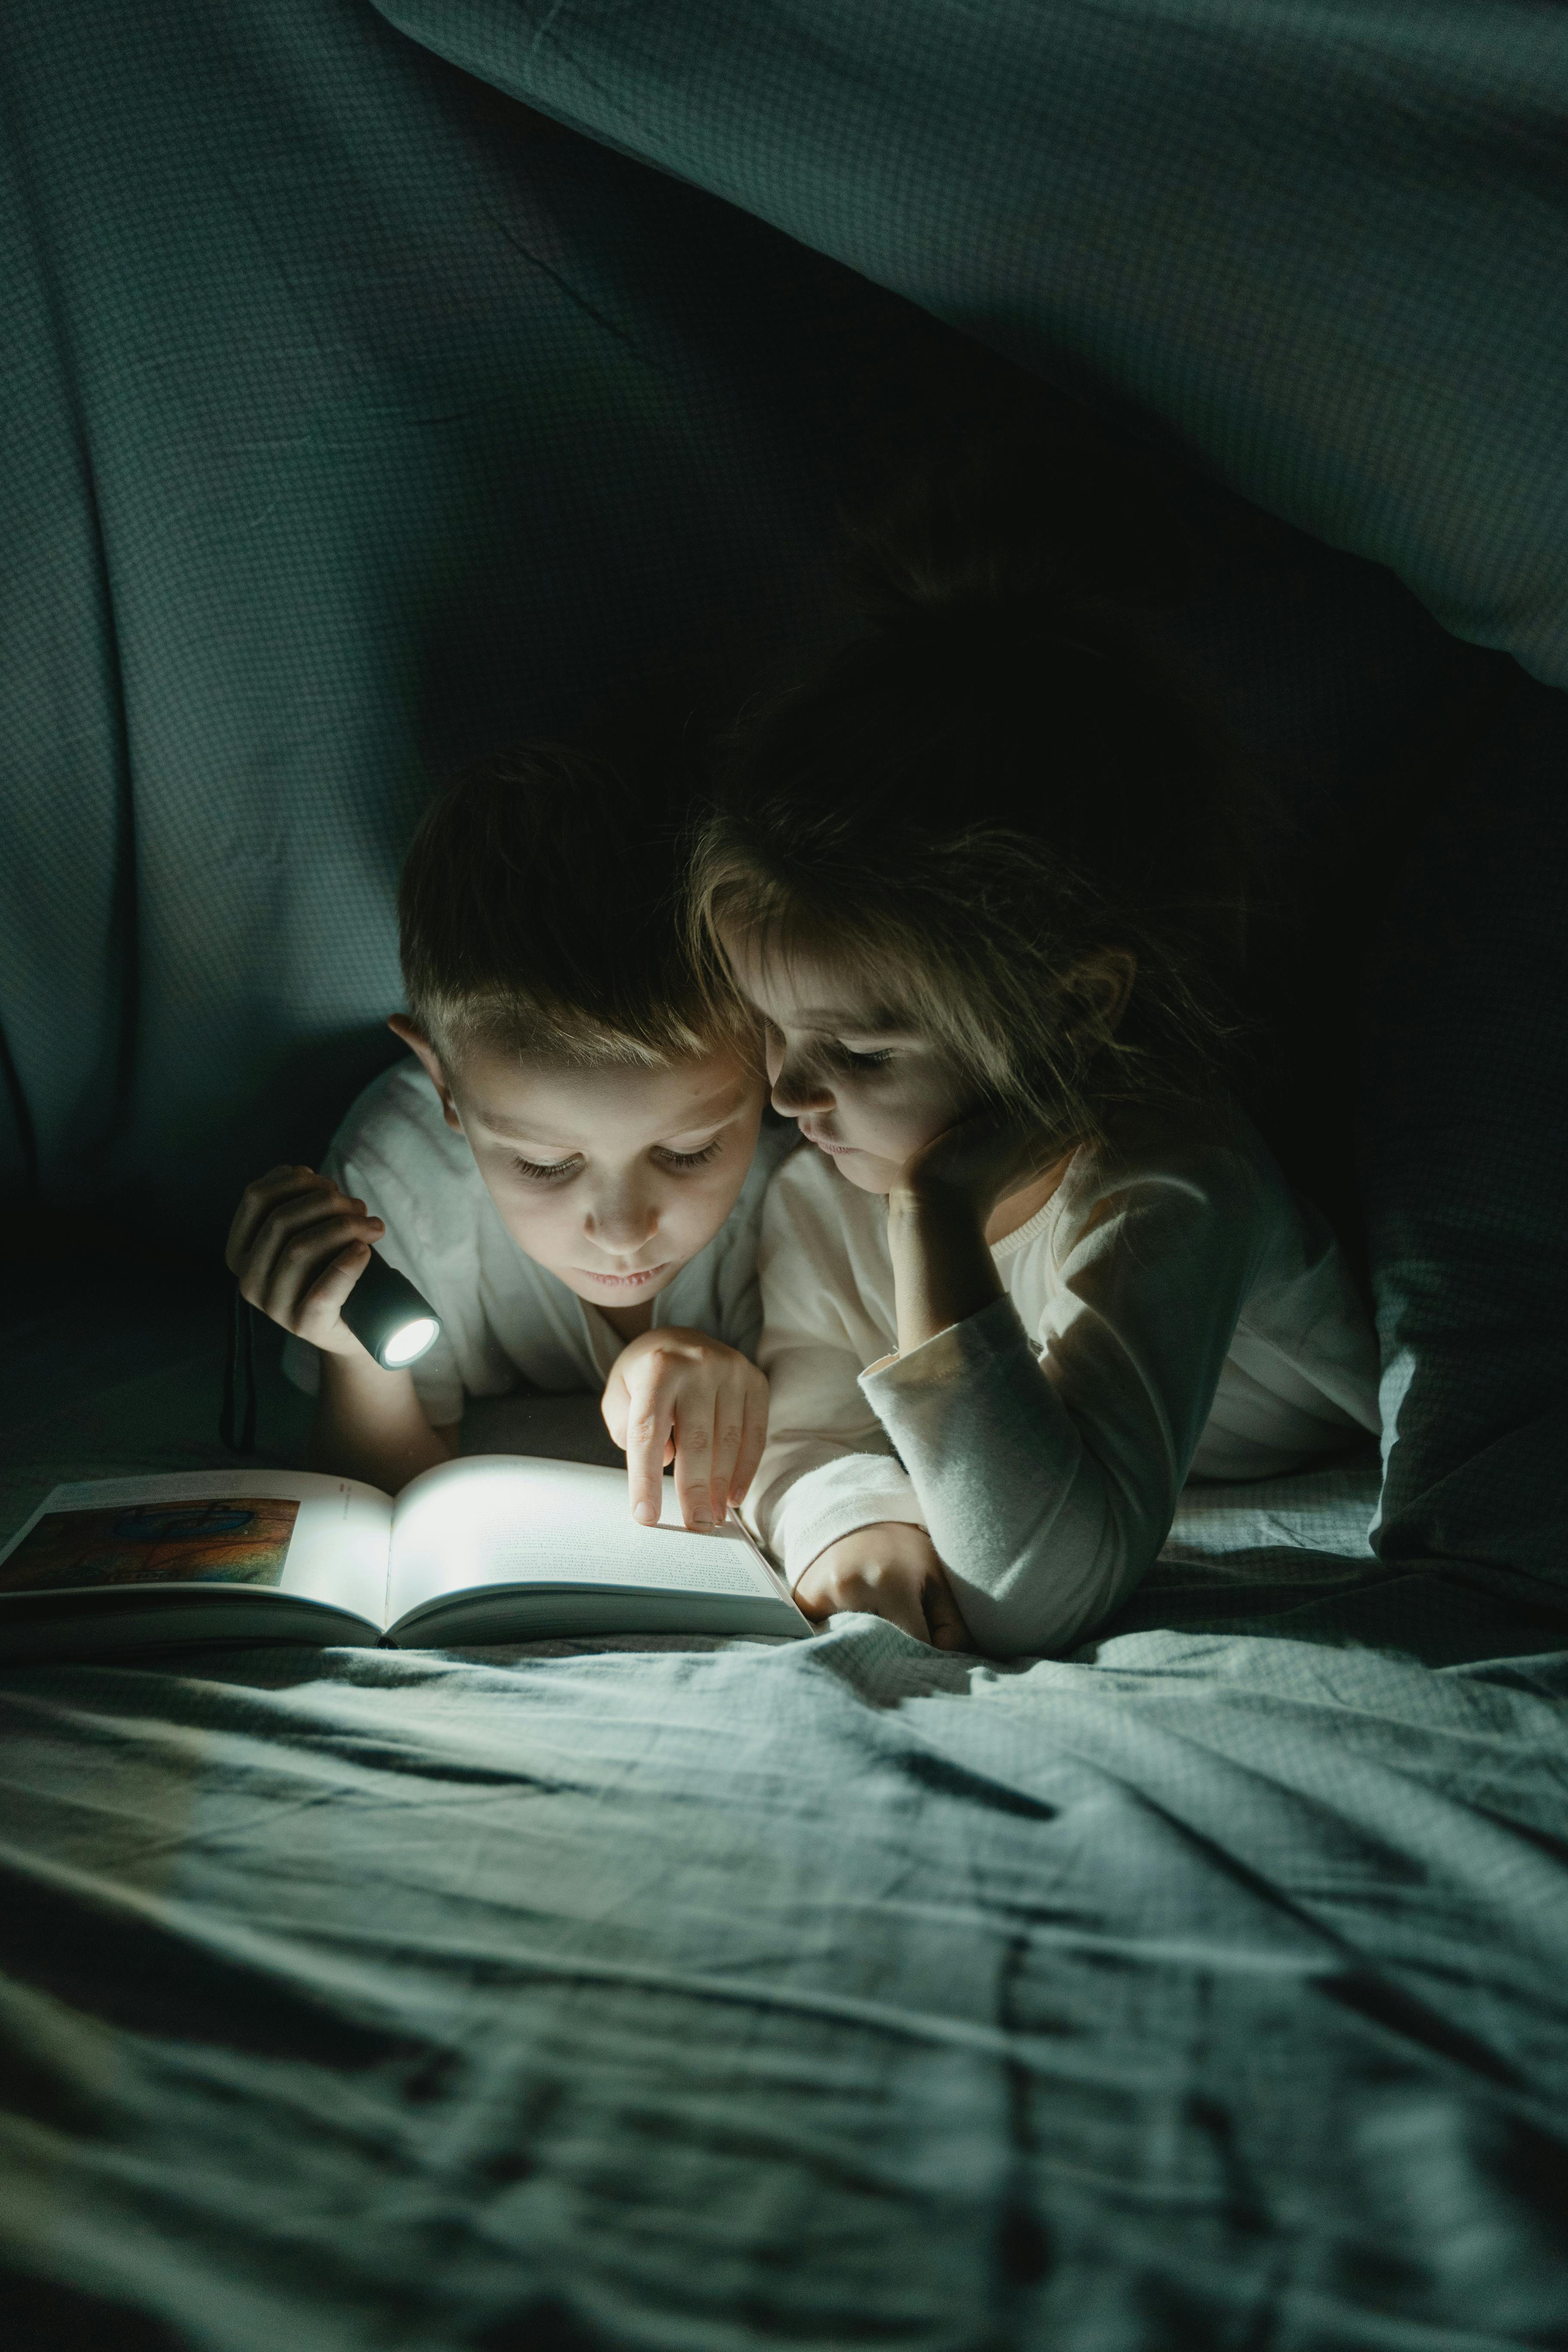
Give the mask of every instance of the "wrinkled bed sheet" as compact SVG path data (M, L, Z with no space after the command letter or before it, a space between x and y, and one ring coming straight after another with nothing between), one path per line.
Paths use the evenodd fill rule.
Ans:
M1375 1476L1359 1471L1190 1494L1137 1620L1069 1660L1005 1668L930 1652L874 1620L845 1617L811 1643L711 1643L473 1653L251 1651L142 1666L16 1670L2 1677L5 2098L0 2226L21 2272L27 2340L221 2347L911 2346L1373 2346L1436 2352L1568 2339L1567 1639L1521 1608L1514 1655L1434 1665L1418 1654L1455 1588L1375 1568L1364 1546Z

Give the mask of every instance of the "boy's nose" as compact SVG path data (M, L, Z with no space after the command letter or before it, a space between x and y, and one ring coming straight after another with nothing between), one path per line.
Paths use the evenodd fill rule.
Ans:
M658 1230L659 1220L657 1203L647 1201L613 1201L589 1210L584 1218L584 1232L603 1249L632 1255L638 1252Z

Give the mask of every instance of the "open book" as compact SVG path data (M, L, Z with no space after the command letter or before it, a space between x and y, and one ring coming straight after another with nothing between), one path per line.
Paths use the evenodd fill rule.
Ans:
M811 1630L776 1572L735 1517L710 1535L684 1530L667 1480L664 1524L647 1528L630 1519L624 1472L543 1459L499 1455L461 1458L421 1474L395 1499L359 1482L304 1472L241 1470L58 1486L0 1557L0 1662L117 1652L174 1643L248 1641L453 1646L586 1633L668 1633L798 1635Z

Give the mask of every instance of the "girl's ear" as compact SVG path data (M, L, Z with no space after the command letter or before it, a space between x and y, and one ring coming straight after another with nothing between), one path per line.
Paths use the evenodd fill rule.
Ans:
M1069 975L1068 988L1089 1015L1086 1024L1099 1042L1112 1036L1125 1012L1136 975L1137 957L1126 949L1106 949L1084 960Z
M436 1088L442 1104L446 1124L461 1133L461 1122L442 1066L434 1047L426 1035L408 1016L399 1014L389 1017L387 1025L418 1057Z

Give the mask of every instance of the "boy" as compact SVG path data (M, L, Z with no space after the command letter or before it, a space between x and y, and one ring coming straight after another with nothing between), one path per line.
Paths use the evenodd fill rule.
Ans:
M464 1396L504 1393L519 1381L556 1392L600 1387L609 1433L626 1449L633 1513L647 1524L660 1517L662 1468L670 1460L686 1525L716 1524L746 1492L765 1441L767 1385L751 1360L761 1324L754 1263L762 1194L795 1129L763 1120L766 1087L754 1040L709 1006L678 939L679 794L587 750L540 744L481 763L448 786L426 814L405 862L399 895L400 951L410 1011L389 1023L413 1054L363 1092L335 1137L321 1171L281 1167L247 1188L226 1249L244 1296L289 1332L285 1369L318 1398L310 1462L394 1491L456 1452ZM417 1286L442 1320L441 1338L411 1369L384 1370L340 1318L373 1245Z

